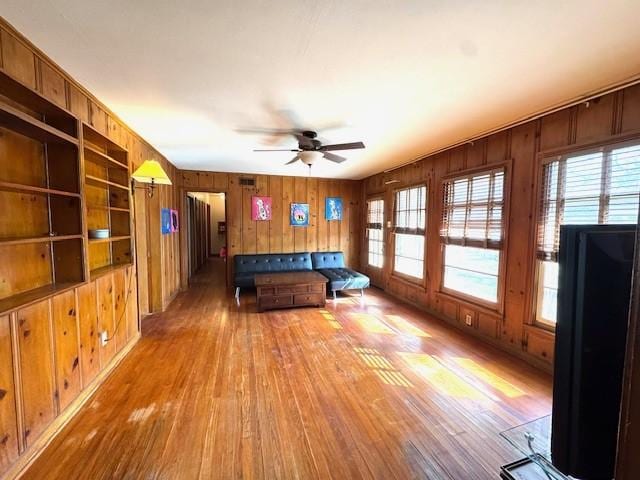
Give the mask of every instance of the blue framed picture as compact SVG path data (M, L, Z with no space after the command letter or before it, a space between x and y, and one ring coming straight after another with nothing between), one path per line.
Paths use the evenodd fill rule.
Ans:
M172 231L171 210L167 208L161 208L161 231L162 235L171 233Z
M291 203L290 220L290 226L309 226L309 205L305 203Z
M326 197L325 202L325 219L329 221L337 220L338 221L342 220L343 204L341 197Z

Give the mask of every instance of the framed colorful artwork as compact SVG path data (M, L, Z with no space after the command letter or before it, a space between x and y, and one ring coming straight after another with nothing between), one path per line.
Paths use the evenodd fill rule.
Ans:
M263 196L252 196L251 203L251 210L252 220L259 221L268 221L272 219L272 198Z
M342 220L342 216L343 206L342 198L338 197L326 197L325 202L325 219L329 221L337 220L338 221Z
M304 203L291 203L290 222L290 226L309 226L309 205Z
M163 235L171 233L171 210L167 208L162 208L161 211L161 232Z
M172 209L170 210L171 222L171 231L172 233L180 231L179 230L178 210Z

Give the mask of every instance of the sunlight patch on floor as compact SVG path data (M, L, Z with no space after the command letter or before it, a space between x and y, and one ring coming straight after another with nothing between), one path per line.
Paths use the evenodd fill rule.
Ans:
M359 325L366 331L370 333L388 334L392 334L396 333L387 325L373 315L366 313L354 313L349 316L358 322Z
M526 394L524 392L505 380L489 370L483 367L473 360L468 358L454 357L453 360L467 371L482 381L486 383L509 398L516 398Z
M410 335L418 337L430 338L433 336L414 325L410 322L406 320L402 317L397 315L385 315L386 318L397 328L401 331L401 333Z
M488 400L487 396L455 373L450 370L437 359L429 354L419 353L398 352L398 354L410 367L414 372L422 377L430 383L436 390L445 395L456 398L480 401Z
M368 348L356 347L354 350L365 365L371 369L384 384L388 385L406 387L413 387L413 384L408 380L404 374L395 368L390 360L374 348Z
M324 319L328 321L329 325L336 330L343 329L343 327L340 323L334 316L334 315L326 310L320 310L320 314L322 315Z

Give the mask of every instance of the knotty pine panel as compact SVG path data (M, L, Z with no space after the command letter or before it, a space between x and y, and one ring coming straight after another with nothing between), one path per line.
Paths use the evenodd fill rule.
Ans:
M51 251L48 243L43 242L15 245L0 245L0 292L0 299L19 293L52 284Z
M88 385L96 376L100 370L99 347L98 320L97 306L96 285L95 281L79 287L76 291L77 295L77 311L79 327L79 339L82 380L83 386Z
M9 316L0 317L0 475L18 458L18 429L17 425L16 400L14 385L14 380L10 318Z
M67 108L66 90L64 77L49 64L39 59L40 81L40 88L42 95L63 108Z
M64 411L71 402L79 393L81 389L81 381L78 334L78 324L75 292L71 290L55 297L51 300L55 354L55 368L59 407L60 412Z
M131 341L138 333L139 329L138 322L138 310L137 287L137 281L135 269L134 267L129 267L125 270L126 274L126 289L127 294L126 303L126 321L127 341Z
M640 84L622 90L621 109L621 133L635 132L640 131L640 115L637 113L640 112Z
M107 336L109 340L105 345L101 345L99 350L101 366L108 364L116 353L116 343L113 337L114 329L114 298L113 279L111 275L105 275L96 281L98 313L98 335L102 332L107 332Z
M286 209L283 199L283 177L270 177L270 194L272 198L272 220L268 222L269 232L270 251L275 253L280 252L284 252L283 245L283 235L284 215L283 211Z
M23 184L32 186L43 187L47 187L44 148L42 143L4 128L0 128L0 181Z
M3 68L8 74L25 85L35 90L36 88L36 80L35 57L33 51L26 45L5 29L0 30L0 37Z
M24 427L22 434L26 445L30 446L57 414L52 345L51 344L52 337L50 311L50 302L46 300L18 311L16 316L20 369L21 374Z
M127 316L127 287L126 283L127 277L125 269L117 270L113 275L114 299L114 338L116 345L116 350L119 351L127 344Z
M577 107L576 134L576 142L581 143L591 141L604 139L612 135L614 130L614 94L610 94L576 106Z

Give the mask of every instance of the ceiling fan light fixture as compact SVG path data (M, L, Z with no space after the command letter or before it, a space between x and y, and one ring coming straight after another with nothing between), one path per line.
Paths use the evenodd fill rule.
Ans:
M303 151L298 154L302 162L307 165L310 166L323 157L323 153L318 151Z

